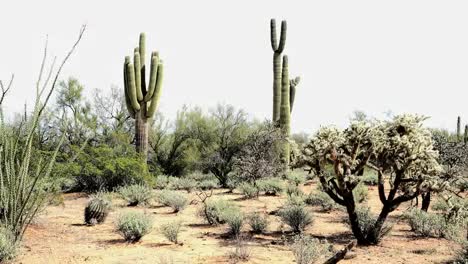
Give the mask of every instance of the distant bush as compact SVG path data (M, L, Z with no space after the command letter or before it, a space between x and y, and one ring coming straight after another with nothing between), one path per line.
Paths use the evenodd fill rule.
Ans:
M164 175L158 175L154 181L153 187L156 189L166 189L168 186L170 182L169 177L170 179L170 176Z
M320 192L310 193L305 199L305 203L309 205L316 206L320 206L324 212L328 212L336 208L337 204L331 199L329 195L321 191L318 191Z
M287 186L286 190L286 194L289 196L294 196L292 195L299 196L304 196L304 193L300 190L298 186L294 185L291 185L291 184Z
M292 184L296 185L297 186L304 183L306 179L305 175L303 172L299 173L298 172L290 171L286 178Z
M266 217L267 216L262 216L262 215L258 213L254 213L250 215L247 218L248 223L251 228L253 233L260 234L265 232L268 226L268 221Z
M257 181L257 185L259 189L259 191L261 191L265 193L265 195L279 195L284 191L284 187L282 182L280 179L272 178L268 178L270 179L265 179Z
M374 186L378 185L378 175L374 173L370 173L364 173L364 175L360 177L362 178L361 180L363 184L370 186Z
M188 202L188 201L187 197L175 191L164 190L157 194L157 196L158 202L163 205L171 207L175 213L176 213L182 210L187 206Z
M84 216L86 224L90 225L99 224L104 222L108 215L112 205L111 200L107 194L103 193L98 193L91 196L91 200L88 203L85 209Z
M204 180L200 182L199 181L198 187L202 190L210 190L215 189L219 187L218 181L216 180Z
M412 210L405 214L405 217L408 221L408 223L413 231L417 234L424 237L437 237L435 238L443 237L447 229L447 224L443 216L438 214L434 214L425 212L417 208L412 209Z
M119 216L117 220L116 227L117 231L121 234L126 241L133 243L138 241L144 236L150 232L152 227L152 220L150 216L143 213L135 212L128 212Z
M242 238L240 236L236 238L235 248L234 250L229 252L228 254L228 258L234 263L242 262L250 260L251 252Z
M255 186L249 183L245 182L243 183L241 183L238 187L239 191L244 195L244 197L248 199L258 197L259 189Z
M297 205L287 205L279 211L279 215L282 221L288 225L292 228L293 232L298 233L303 232L308 225L312 224L313 220L312 216L303 206Z
M172 222L165 224L161 225L160 230L163 235L170 241L176 244L178 244L178 237L182 224L180 221L174 221L176 222Z
M367 200L368 196L368 190L367 186L361 183L360 182L353 190L353 195L356 203L361 203Z
M325 242L323 242L315 238L308 236L298 235L294 237L293 242L291 246L291 251L292 249L295 259L295 263L300 264L309 264L316 263L320 259L330 254L331 250L331 245Z
M4 227L0 226L0 263L4 263L2 262L8 260L13 259L16 254L18 246L18 245L15 241L15 239L13 233L8 229Z
M462 244L462 249L458 250L454 261L453 260L453 264L468 264L468 242L466 242L463 246Z
M127 201L128 205L128 206L147 205L151 202L150 201L153 197L153 193L152 189L145 185L135 184L136 185L131 185L122 187L118 189L118 193L123 199Z
M233 210L228 212L223 216L229 227L229 234L234 237L238 237L241 233L244 221L244 217L243 215L240 211L236 210Z
M200 215L205 218L205 219L210 225L222 224L226 222L226 217L234 212L238 212L239 208L231 202L222 199L216 200L209 199L206 202L204 207L199 212Z
M193 179L189 178L179 178L177 182L176 183L176 187L174 187L178 190L184 190L188 192L189 193L196 189L197 187L197 181Z
M286 205L298 205L303 206L305 205L305 201L306 197L302 195L299 195L293 194L287 197Z

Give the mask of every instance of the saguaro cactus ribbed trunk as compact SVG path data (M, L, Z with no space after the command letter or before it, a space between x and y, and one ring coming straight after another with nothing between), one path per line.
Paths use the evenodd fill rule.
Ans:
M147 160L148 144L148 119L151 119L156 111L158 105L161 92L163 76L163 65L157 52L152 52L151 57L151 63L149 85L146 85L145 48L145 34L141 32L138 47L134 49L133 65L129 56L125 57L124 68L124 85L125 97L127 108L130 114L135 120L135 128L136 148L137 152L141 154L145 161Z
M281 57L285 47L286 39L287 25L286 21L282 21L281 26L280 40L278 45L275 19L271 19L270 23L271 35L271 45L274 53L273 58L273 122L279 125L284 134L285 140L284 145L283 143L281 153L282 159L285 164L285 171L287 171L290 160L290 147L289 143L291 114L294 102L296 91L296 87L300 81L299 77L289 80L288 62L288 58L285 54L282 59Z
M462 117L458 116L457 121L457 139L460 143L461 139L461 118Z

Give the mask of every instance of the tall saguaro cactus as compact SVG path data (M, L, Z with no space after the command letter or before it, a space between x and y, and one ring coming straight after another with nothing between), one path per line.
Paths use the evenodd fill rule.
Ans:
M462 117L458 116L457 121L457 140L460 141L461 141L461 118Z
M281 26L280 40L278 44L277 38L276 23L275 19L271 19L270 23L271 35L271 45L274 53L273 56L273 122L279 125L283 132L286 140L282 146L282 158L285 165L285 170L287 170L290 159L290 148L289 143L291 114L293 107L296 92L296 88L300 81L299 77L289 80L288 58L285 54L282 59L281 57L285 47L286 39L287 25L286 21L282 21Z
M135 125L136 147L137 152L141 154L145 161L147 160L148 144L148 119L151 119L157 109L161 92L163 77L163 67L162 60L160 60L158 52L152 52L151 57L149 84L146 84L145 49L145 34L141 32L139 40L139 46L134 49L133 64L129 55L125 57L124 68L124 77L125 97L127 108L130 114L135 120Z

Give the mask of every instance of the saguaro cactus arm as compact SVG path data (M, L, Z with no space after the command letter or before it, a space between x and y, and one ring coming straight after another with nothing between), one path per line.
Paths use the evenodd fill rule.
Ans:
M129 63L126 65L127 73L127 93L132 107L134 112L138 112L140 109L140 105L138 102L136 92L137 89L135 83L135 77L134 68L133 64Z
M300 82L300 78L299 76L295 78L290 80L289 82L290 86L290 94L289 98L290 104L290 112L292 113L295 97L296 91L296 87L299 83Z
M151 61L150 77L149 88L147 93L145 96L144 101L146 102L150 101L153 95L155 89L157 77L158 66L159 62L159 58L155 55L153 55Z
M159 101L159 100L161 93L162 88L163 76L164 69L163 64L159 64L157 68L157 79L153 94L148 111L147 112L147 117L150 118L153 116L157 108Z
M271 45L274 52L282 53L284 49L286 42L287 23L284 19L281 23L281 27L280 40L279 45L277 39L276 25L276 21L275 19L271 19L270 23L271 35Z
M280 117L281 93L281 54L283 51L286 43L286 39L287 25L286 21L282 21L281 26L281 32L279 44L278 44L276 28L276 23L275 19L271 19L270 23L271 35L271 45L274 53L273 56L273 116L272 118L273 122L277 122Z

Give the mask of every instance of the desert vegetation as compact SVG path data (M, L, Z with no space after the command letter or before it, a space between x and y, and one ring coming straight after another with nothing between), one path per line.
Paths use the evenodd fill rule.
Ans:
M355 117L345 129L324 125L311 135L293 134L291 128L294 101L300 94L300 77L289 78L289 57L285 53L287 22L283 20L278 33L276 20L270 22L270 40L273 51L273 108L271 120L259 121L241 109L229 104L213 105L210 112L196 106L183 106L173 120L166 119L158 107L163 89L164 68L163 55L156 51L147 56L146 35L141 33L133 55L123 58L122 85L107 92L96 91L94 99L84 97L85 85L73 77L61 76L62 67L73 62L73 54L86 30L85 26L57 69L46 65L47 50L46 46L35 93L36 103L12 120L6 118L1 106L15 87L13 76L7 83L0 82L0 261L32 263L46 256L44 248L58 246L71 248L57 261L107 263L114 261L116 251L129 252L124 261L139 263L154 263L161 252L189 263L251 262L256 263L361 263L379 260L382 254L396 255L410 247L408 263L448 262L467 263L468 241L468 124L463 135L461 120L458 116L456 132L428 128L424 123L427 117L414 114L402 114L383 119ZM105 253L106 257L93 255L92 249ZM79 243L77 234L87 237Z

